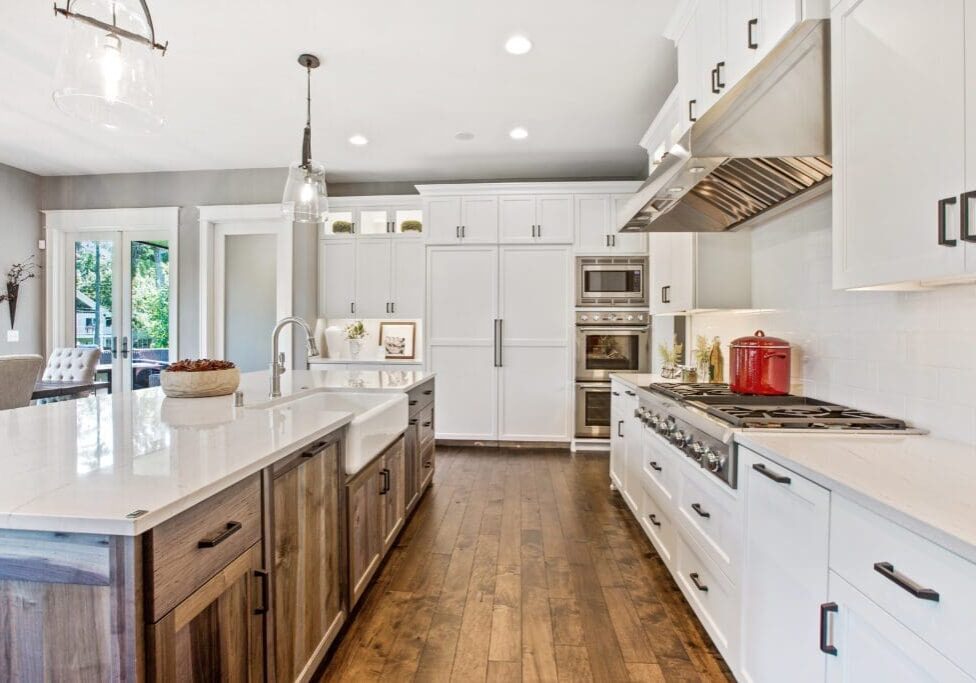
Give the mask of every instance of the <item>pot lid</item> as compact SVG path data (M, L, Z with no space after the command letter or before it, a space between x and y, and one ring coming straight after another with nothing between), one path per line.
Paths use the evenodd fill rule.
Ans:
M740 337L734 340L730 344L730 348L790 348L789 342L783 339L775 337L769 337L761 330L757 330L753 335Z

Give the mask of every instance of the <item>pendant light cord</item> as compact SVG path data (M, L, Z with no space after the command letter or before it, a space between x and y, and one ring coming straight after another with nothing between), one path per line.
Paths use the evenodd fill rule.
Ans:
M310 167L311 153L311 105L310 82L311 66L306 63L307 79L307 118L306 125L303 136L302 167L308 171Z

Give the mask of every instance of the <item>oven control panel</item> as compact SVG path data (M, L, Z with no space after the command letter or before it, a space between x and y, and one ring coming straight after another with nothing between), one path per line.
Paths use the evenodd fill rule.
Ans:
M736 488L736 470L730 446L698 429L684 421L655 406L643 405L638 410L638 416L646 428L655 432L685 456L697 463L700 467L726 482L731 487Z

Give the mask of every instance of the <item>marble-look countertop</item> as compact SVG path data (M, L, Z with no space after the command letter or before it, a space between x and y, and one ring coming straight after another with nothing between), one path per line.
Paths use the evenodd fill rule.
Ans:
M875 435L801 434L738 432L735 438L737 442L840 495L869 509L971 561L976 563L976 446L963 444L923 435L895 436Z
M333 365L337 364L346 365L387 365L391 366L404 365L413 366L422 365L424 361L417 359L383 358L366 359L368 358L341 358L314 356L308 359L309 363L313 365Z
M610 378L618 381L634 389L646 389L649 384L656 383L675 382L679 380L668 380L657 374L641 373L611 373Z
M198 399L167 399L158 388L119 393L0 412L0 529L128 535L137 535L350 422L354 414L318 409L314 401L287 402L287 398L323 391L407 391L433 376L429 373L390 371L356 372L288 371L282 378L282 393L286 401L268 405L269 374L265 372L244 374L241 383L247 407L235 408L233 396ZM127 515L139 509L147 512L131 520Z

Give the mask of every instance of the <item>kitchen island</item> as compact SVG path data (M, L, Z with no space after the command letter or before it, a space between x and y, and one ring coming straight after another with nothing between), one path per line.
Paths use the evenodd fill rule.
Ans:
M0 616L5 634L0 653L0 680L308 680L327 652L373 573L352 575L350 560L362 548L377 549L380 560L416 505L433 472L433 378L420 372L392 378L366 372L357 377L298 371L283 376L281 399L267 399L268 373L251 373L242 377L245 406L235 407L233 397L167 400L158 388L0 412ZM384 416L380 430L362 437L376 455L351 473L344 456L346 437L365 417ZM372 494L347 502L349 485ZM361 411L332 409L355 403L367 406Z

